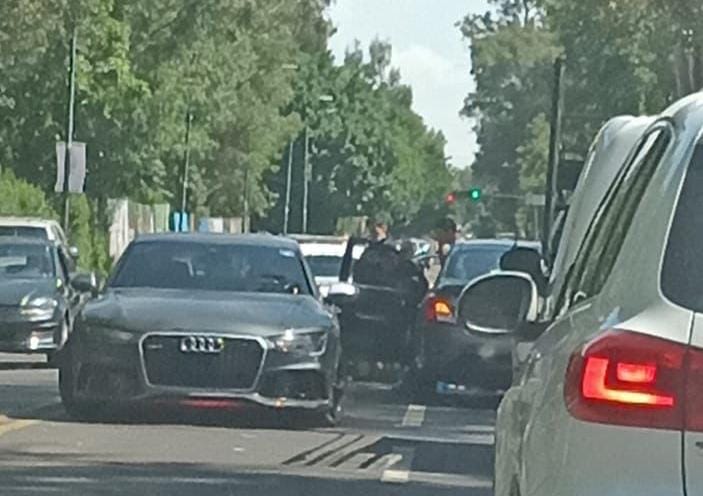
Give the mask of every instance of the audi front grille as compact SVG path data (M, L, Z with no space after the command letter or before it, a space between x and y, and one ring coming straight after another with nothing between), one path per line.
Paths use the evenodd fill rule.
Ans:
M142 349L145 372L148 383L154 386L180 387L197 389L236 390L248 390L253 388L262 366L265 351L256 339L217 337L195 334L191 335L149 335L142 341ZM213 341L218 345L212 348Z

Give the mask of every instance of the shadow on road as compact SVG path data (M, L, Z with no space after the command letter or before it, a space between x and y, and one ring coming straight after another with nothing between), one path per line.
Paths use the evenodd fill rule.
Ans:
M383 484L377 480L346 478L338 474L328 477L310 476L248 470L244 468L230 469L209 467L197 464L129 463L109 463L66 455L60 456L64 461L73 459L71 463L61 463L53 453L41 453L5 452L0 455L0 462L12 460L14 466L0 467L0 495L24 496L29 495L74 496L138 495L201 496L258 496L312 496L333 494L339 496L366 496L380 494L391 496L452 496L462 494L468 496L488 496L491 492L489 488L471 489L411 482L400 485Z
M14 414L12 418L22 420L36 420L55 423L73 423L123 425L162 425L226 428L284 430L308 430L323 427L317 418L305 412L276 410L243 403L237 408L229 408L224 410L171 407L152 405L120 411L104 411L93 418L75 419L68 415L59 402L38 409Z
M42 370L51 369L56 368L50 364L46 362L36 361L0 361L0 371L28 370Z

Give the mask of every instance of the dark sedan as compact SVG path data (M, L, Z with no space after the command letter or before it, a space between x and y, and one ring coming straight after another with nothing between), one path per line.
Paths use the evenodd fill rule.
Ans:
M336 317L322 301L296 242L270 235L200 235L168 234L146 236L131 243L100 296L88 304L78 319L60 369L60 393L67 411L74 416L99 416L105 411L153 403L199 407L237 407L247 403L268 407L302 410L329 424L338 419L341 388L338 367L340 354L339 329Z
M86 276L82 275L73 281L68 273L69 261L68 256L58 244L40 239L0 238L0 351L5 352L30 353L45 353L50 357L63 346L69 336L72 321L83 300L81 293L74 287L74 283L81 283Z
M456 311L457 301L466 285L473 279L499 268L500 258L517 244L510 240L473 240L457 243L452 249L433 289L423 301L414 332L412 345L415 356L411 378L418 394L424 396L430 394L491 394L509 387L512 377L512 367L511 363L512 339L508 336L481 336L469 333L462 324L457 322ZM517 246L539 249L538 243L520 241Z

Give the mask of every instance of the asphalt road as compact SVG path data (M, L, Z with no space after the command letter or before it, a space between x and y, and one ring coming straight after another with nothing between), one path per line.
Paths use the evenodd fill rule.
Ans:
M342 426L332 429L309 429L288 427L260 412L248 410L215 415L207 412L174 415L161 412L120 423L78 423L68 420L57 400L56 373L34 359L0 355L0 495L22 496L27 495L138 495L347 496L364 495L432 496L457 495L472 496L491 495L493 427L494 414L490 409L409 404L389 386L374 384L354 384L345 401L346 416Z

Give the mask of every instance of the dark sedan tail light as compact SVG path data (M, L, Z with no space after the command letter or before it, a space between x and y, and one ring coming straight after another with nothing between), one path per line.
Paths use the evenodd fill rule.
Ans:
M430 295L425 302L424 313L426 322L452 323L456 322L454 306L452 301L443 297L435 295Z
M565 385L565 397L567 409L576 418L584 421L627 426L664 429L703 431L703 351L683 344L647 335L621 330L612 330L606 332L572 355L567 371Z

